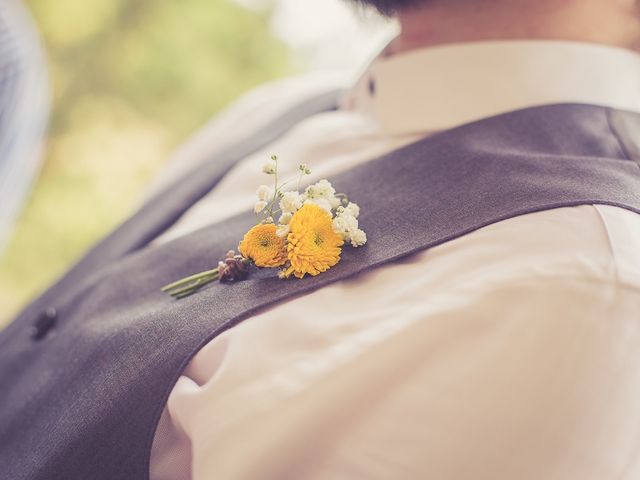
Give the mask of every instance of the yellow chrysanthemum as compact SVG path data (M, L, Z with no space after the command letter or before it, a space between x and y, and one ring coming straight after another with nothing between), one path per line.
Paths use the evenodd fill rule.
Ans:
M302 278L306 273L314 276L325 271L336 264L340 259L341 247L343 243L342 236L333 230L331 215L325 210L315 204L306 204L293 215L289 223L290 232L287 237L288 241L287 249L290 266L284 271L284 276L288 277L292 274L298 278Z
M272 223L268 224L259 224L250 229L245 235L238 248L240 253L245 257L253 261L256 266L261 267L278 267L283 265L287 261L286 243L284 239L279 237L276 233L276 226Z

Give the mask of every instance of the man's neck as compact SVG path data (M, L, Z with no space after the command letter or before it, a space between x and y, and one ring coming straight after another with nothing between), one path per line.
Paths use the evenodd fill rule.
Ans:
M391 43L386 53L393 54L433 45L488 40L527 39L549 39L588 42L640 50L640 16L632 2L606 2L598 0L582 0L578 2L526 2L512 1L495 5L491 2L434 2L424 7L398 13L402 33Z

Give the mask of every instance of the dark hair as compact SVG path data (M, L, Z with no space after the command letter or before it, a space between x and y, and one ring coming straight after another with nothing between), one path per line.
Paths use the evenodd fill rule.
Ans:
M388 16L392 16L400 11L420 4L425 2L425 0L350 0L356 3L362 5L375 7L381 14Z

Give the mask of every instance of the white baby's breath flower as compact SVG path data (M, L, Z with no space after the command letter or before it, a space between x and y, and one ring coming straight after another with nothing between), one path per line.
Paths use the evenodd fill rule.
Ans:
M275 222L274 221L273 217L269 216L263 220L263 223L267 224L271 224Z
M332 207L328 200L324 198L308 198L303 202L306 204L313 204L318 206L322 208L331 214Z
M349 240L348 226L346 221L342 217L338 216L333 219L332 226L334 231L342 236L345 241Z
M315 198L316 196L315 189L314 185L310 185L305 188L304 195L307 198Z
M268 175L275 174L277 166L276 167L276 162L272 160L271 160L264 164L264 165L262 169L263 173L270 174Z
M283 225L288 225L293 215L292 213L287 212L285 213L284 213L280 216L279 223Z
M336 209L340 207L342 202L340 198L335 196L333 196L328 199L331 205L332 209Z
M316 189L323 198L328 198L334 196L336 192L331 183L327 179L322 179L315 184Z
M280 202L280 207L283 213L294 213L301 207L303 203L303 199L301 195L296 191L289 191L284 193Z
M283 238L287 236L290 230L290 229L289 225L278 225L276 229L276 235L280 237L281 238Z
M259 213L263 211L266 207L267 206L267 202L263 201L259 201L255 203L254 207L254 211L255 213Z
M341 234L345 242L351 242L353 245L353 239L354 233L360 241L361 237L361 233L355 234L359 231L358 226L358 220L352 215L350 209L349 211L340 206L336 215L336 216L333 220L333 228L337 233Z
M344 208L344 212L354 217L354 218L358 218L360 212L360 208L356 203L350 202L349 202L347 206Z
M307 187L305 190L305 195L309 198L323 198L328 200L335 196L335 190L329 181L324 178L316 183Z
M273 198L274 193L272 188L266 185L262 185L256 190L256 194L258 198L258 200L263 201L267 201Z
M345 212L339 217L343 219L347 226L347 230L352 231L358 229L358 220L352 215Z
M336 209L341 206L341 201L340 197L337 197L335 189L329 181L325 179L323 179L305 189L305 195L311 199L323 199L327 200L331 208L332 209Z
M362 246L367 243L367 238L366 234L363 230L359 229L354 230L356 231L351 232L351 244L353 247L357 247Z

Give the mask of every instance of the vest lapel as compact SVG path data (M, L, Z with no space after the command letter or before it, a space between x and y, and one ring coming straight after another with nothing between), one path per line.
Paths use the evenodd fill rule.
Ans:
M606 127L605 109L576 105L558 105L521 111L472 124L418 142L350 170L331 179L337 190L347 192L350 198L361 205L360 224L370 237L367 246L355 249L345 246L340 264L318 276L283 282L272 272L264 272L232 286L216 283L187 298L176 302L166 297L164 304L178 305L182 302L200 302L229 305L214 323L219 326L232 325L248 304L258 308L278 300L306 292L437 245L501 220L546 209L587 204L610 204L640 213L640 171L635 163L624 156L614 136L600 140L596 149L589 129ZM253 212L245 213L156 247L140 251L123 260L121 268L162 263L163 267L154 271L153 289L199 270L210 268L230 249L235 248L243 235L256 221ZM575 129L570 137L564 137L556 132L568 127ZM536 129L537 139L531 140L532 128ZM243 301L229 302L230 295ZM212 316L207 314L207 322L211 325Z

